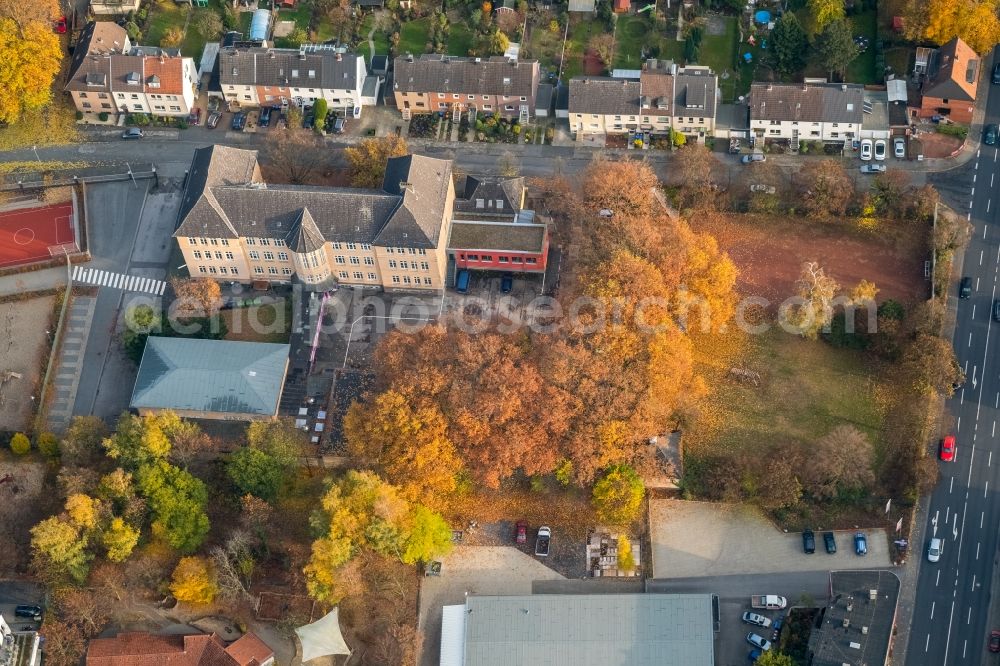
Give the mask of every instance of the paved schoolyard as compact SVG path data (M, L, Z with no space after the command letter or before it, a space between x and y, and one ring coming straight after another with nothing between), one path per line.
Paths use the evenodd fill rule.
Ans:
M532 593L532 582L538 580L564 580L562 576L532 557L512 547L500 546L457 546L442 562L442 575L438 577L424 577L421 585L418 627L423 633L424 641L420 662L421 666L435 666L439 663L441 632L442 606L463 604L466 594L485 595L526 595Z
M746 506L672 500L651 500L650 505L650 520L653 578L678 578L746 574L887 568L891 566L886 535L883 530L862 530L867 536L869 554L864 557L855 556L853 546L853 531L836 531L838 552L832 556L825 552L821 531L816 528L817 551L811 556L802 552L801 533L782 533L756 509Z

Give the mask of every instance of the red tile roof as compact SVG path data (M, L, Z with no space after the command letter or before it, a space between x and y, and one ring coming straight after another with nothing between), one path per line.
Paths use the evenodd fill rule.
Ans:
M229 645L226 651L236 662L242 666L250 666L262 664L274 656L273 650L266 645L259 637L252 633L247 633L235 642Z
M178 95L183 94L183 59L179 57L168 57L146 56L144 60L144 71L146 92L156 94L173 94ZM159 86L154 84L158 80Z
M217 635L159 635L142 632L124 632L113 638L94 639L89 642L86 658L86 666L257 666L273 656L273 651L254 634L248 633L227 648Z

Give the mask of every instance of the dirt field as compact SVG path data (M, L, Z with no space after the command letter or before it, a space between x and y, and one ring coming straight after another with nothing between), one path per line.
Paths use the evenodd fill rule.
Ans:
M867 236L826 223L813 222L801 219L733 215L716 218L722 222L708 224L696 217L690 221L695 230L708 232L715 236L721 248L727 251L740 270L738 289L742 296L761 296L775 303L795 294L794 286L804 261L816 261L847 290L864 278L875 283L879 290L878 301L892 298L908 303L925 298L931 285L923 277L924 256L921 250L923 238L905 238L901 240L885 240L881 237Z
M30 425L33 414L33 397L44 372L47 331L52 324L51 317L55 301L54 295L21 301L0 303L0 380L5 370L20 374L21 378L12 378L0 387L0 430L13 431L23 431Z
M29 533L30 527L57 508L48 506L43 495L45 472L44 464L10 460L7 456L11 455L9 451L0 455L0 577L6 577L23 568L27 564Z

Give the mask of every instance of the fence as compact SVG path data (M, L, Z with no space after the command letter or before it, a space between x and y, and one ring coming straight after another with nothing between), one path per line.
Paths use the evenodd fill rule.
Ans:
M73 185L80 182L89 183L114 182L135 179L148 179L157 177L155 165L151 163L140 163L133 165L117 165L110 167L92 167L39 172L17 172L5 175L0 183L0 191L15 191L48 187Z

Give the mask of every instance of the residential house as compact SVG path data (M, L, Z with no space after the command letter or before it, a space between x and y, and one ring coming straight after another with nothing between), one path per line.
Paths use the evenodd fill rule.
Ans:
M922 118L938 115L947 117L956 122L971 123L976 99L981 63L979 56L964 41L956 37L941 47L927 53L926 70L921 87L921 97L917 113Z
M90 0L90 11L96 15L124 15L138 10L142 0Z
M394 61L393 89L396 106L406 118L412 113L444 112L459 114L473 109L481 113L498 113L506 117L518 117L525 122L533 113L540 74L538 61L525 61L499 56L488 58L462 58L430 53L415 57L411 55L397 57Z
M160 116L186 117L194 107L197 85L197 74L193 60L183 56L175 49L131 45L125 31L118 25L108 22L94 22L84 27L71 64L69 79L65 87L78 111L85 113L145 113Z
M472 220L493 220L513 222L519 212L523 209L526 193L525 179L523 177L509 178L498 176L469 176L461 177L456 184L456 192L453 208L453 219Z
M41 639L37 631L28 630L14 631L5 620L4 616L0 613L0 664L22 666L38 666L42 660L40 647Z
M251 631L227 646L216 634L206 635L161 635L142 632L124 632L112 638L93 638L88 644L85 666L145 666L152 663L161 666L271 666L274 662L274 652Z
M455 196L451 161L413 155L389 159L382 188L374 190L265 184L261 177L256 152L213 145L196 151L181 204L175 237L192 275L244 282L258 281L288 283L295 279L310 289L321 290L337 284L393 290L441 291L445 286L446 248Z
M859 138L862 126L864 90L863 85L808 82L793 84L769 83L753 83L749 94L750 134L757 140L777 140L788 141L793 148L798 148L798 142L803 140L842 143Z
M680 68L671 62L653 59L644 64L643 69L637 72L623 71L620 77L574 77L569 84L569 117L570 130L578 134L604 134L646 132L656 135L668 135L671 129L693 137L706 137L714 132L718 97L717 78L710 68L695 66Z
M129 408L143 415L169 411L185 418L224 420L266 420L276 418L283 389L288 363L289 345L282 344L169 337L149 336L144 349Z
M570 12L595 13L596 0L569 0L568 11Z
M219 54L219 83L223 96L232 106L249 107L294 104L299 107L311 106L319 99L326 99L330 109L337 109L358 118L365 103L371 104L377 96L378 79L371 81L366 91L367 68L363 56L337 50L306 46L295 49L285 49L237 46L221 48Z

